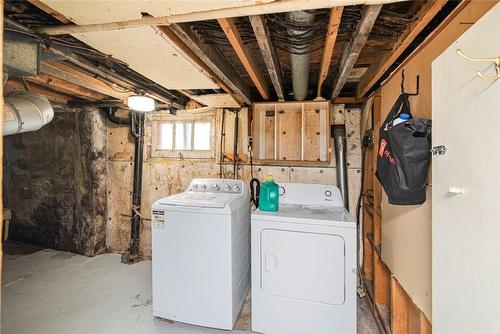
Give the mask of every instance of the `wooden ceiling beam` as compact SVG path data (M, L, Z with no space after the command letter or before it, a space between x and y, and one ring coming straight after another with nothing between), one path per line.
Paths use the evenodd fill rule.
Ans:
M66 65L52 61L48 61L41 64L41 72L64 81L66 81L72 84L86 88L86 89L118 99L126 103L129 96L133 94L132 92L120 92L112 88L112 87L101 81L88 75L78 71Z
M27 80L60 92L77 97L90 100L104 100L108 98L108 96L85 88L66 81L60 79L56 77L42 73L36 76L30 76L26 77L26 81Z
M169 41L169 43L173 43L177 48L178 51L184 54L184 56L194 62L196 66L206 73L209 78L210 78L217 84L227 93L233 96L239 103L243 102L242 98L237 95L210 67L176 34L173 30L166 26L157 26L156 29L164 35ZM180 93L186 96L185 91L179 90Z
M240 104L252 105L250 90L223 54L211 45L202 41L192 29L188 25L182 24L173 24L168 27L161 27L162 31L167 28L178 37L172 40L178 47L195 56L193 60L201 62L200 64L207 68L228 87L228 93L232 95Z
M330 8L339 4L345 5L376 4L381 4L399 2L407 0L315 0L255 0L251 1L244 1L239 4L235 4L229 8L196 11L194 7L192 12L155 17L145 16L139 19L94 24L78 25L73 24L65 25L40 27L35 30L40 33L48 35L58 35L118 30L137 27L170 25L191 22L256 15L262 15L276 13L281 13L300 10L312 10L326 8Z
M321 99L321 89L323 84L327 78L335 45L338 33L342 15L343 11L343 7L332 7L330 11L330 15L329 20L327 34L321 60L320 67L317 90L317 97Z
M434 1L428 1L420 10L417 15L417 19L407 27L398 40L394 44L391 50L380 56L375 62L371 64L369 68L362 78L358 85L357 96L362 97L368 93L371 89L380 79L422 31L441 10L447 2L446 0L438 0Z
M369 6L364 6L362 18L358 24L355 32L346 46L342 55L339 66L334 77L333 87L330 99L333 100L338 97L348 78L368 38L383 5L371 5Z
M30 84L29 87L31 92L40 94L44 96L52 102L55 102L62 105L65 105L74 98L66 94L61 93L37 84ZM18 79L9 79L5 85L4 89L6 93L18 91L26 91L23 83Z
M261 15L248 16L258 44L258 45L262 55L276 93L278 100L284 100L285 93L281 69L276 51L272 44L265 20L265 18Z
M270 98L269 89L265 79L262 74L262 72L258 67L257 62L253 55L252 50L243 41L236 25L236 19L232 18L225 18L217 20L225 34L249 76L264 100L269 100Z

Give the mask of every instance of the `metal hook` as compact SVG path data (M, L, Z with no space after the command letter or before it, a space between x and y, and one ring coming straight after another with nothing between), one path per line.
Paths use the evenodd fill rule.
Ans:
M403 68L401 78L401 92L402 94L406 94L410 96L415 96L419 95L419 75L417 75L416 80L416 92L414 93L407 93L404 91L405 75L405 71Z
M500 79L500 57L488 58L475 58L465 55L461 49L456 49L456 53L463 58L470 61L483 62L493 62L495 65L496 76L487 76L482 73L482 72L478 71L477 70L476 75L483 79L488 80L495 80Z

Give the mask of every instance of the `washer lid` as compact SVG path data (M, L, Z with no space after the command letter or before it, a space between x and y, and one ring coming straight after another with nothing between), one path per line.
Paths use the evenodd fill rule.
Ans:
M339 223L344 223L348 227L355 226L355 222L348 212L342 207L338 207L315 205L279 204L279 210L275 212L262 211L258 209L252 213L252 218L259 220L272 221L281 222L279 221L302 223L339 226Z
M160 201L160 204L169 205L182 206L195 207L218 208L224 208L228 203L237 198L239 194L220 193L204 192L195 192L190 191L181 193L165 198Z

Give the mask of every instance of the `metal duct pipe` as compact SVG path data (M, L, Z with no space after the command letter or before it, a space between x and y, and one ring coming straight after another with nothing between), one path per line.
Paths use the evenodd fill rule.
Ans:
M334 126L335 155L336 159L336 166L337 184L342 194L344 207L349 210L348 187L347 173L346 150L346 137L345 128L342 124L342 126Z
M290 56L292 75L292 81L294 97L298 102L306 99L309 82L310 62L310 46L306 48L302 47L299 49L291 48L292 52ZM306 26L312 24L315 18L315 14L304 11L295 11L287 13L287 20L298 28L289 28L287 31L291 37L310 37L312 33L299 28L302 25ZM297 54L294 53L295 50Z
M14 92L9 94L5 97L3 127L3 136L38 130L52 120L54 116L54 111L50 103L47 98L41 95L27 91L23 92Z

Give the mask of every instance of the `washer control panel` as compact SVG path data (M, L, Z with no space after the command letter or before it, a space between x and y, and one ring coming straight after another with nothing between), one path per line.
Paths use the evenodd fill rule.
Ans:
M243 181L239 180L225 179L193 179L189 187L188 186L188 191L199 192L224 193L231 193L238 194L242 192L243 186Z

